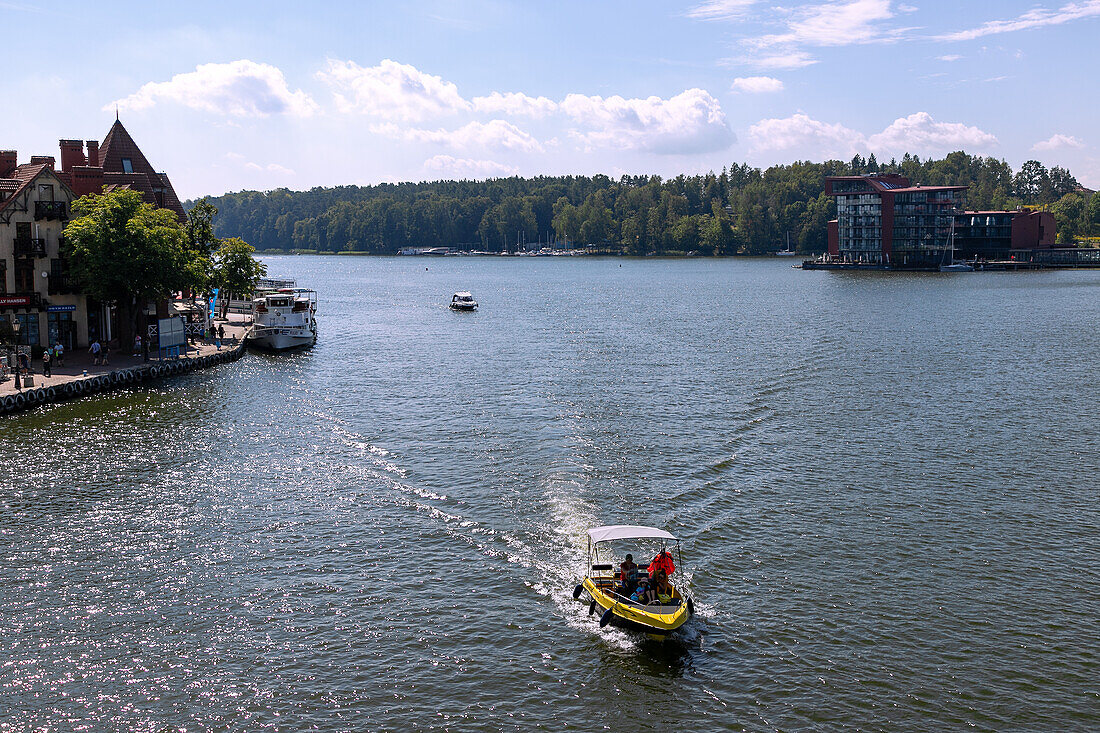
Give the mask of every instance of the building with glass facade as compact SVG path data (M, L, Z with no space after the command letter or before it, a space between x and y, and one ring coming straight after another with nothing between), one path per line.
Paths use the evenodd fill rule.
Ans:
M837 219L829 226L829 253L834 261L898 268L931 269L952 260L1010 260L1036 250L1049 250L1055 243L1055 221L1049 212L1019 211L964 211L966 186L913 186L906 177L894 174L870 174L861 176L826 177L825 192L836 199Z

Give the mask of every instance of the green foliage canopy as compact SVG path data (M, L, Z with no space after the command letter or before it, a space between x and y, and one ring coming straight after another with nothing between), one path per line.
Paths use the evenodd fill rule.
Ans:
M232 237L221 241L213 256L214 267L212 281L214 286L233 293L250 293L255 289L258 279L266 275L266 266L253 258L254 248L238 237Z
M1030 160L1016 175L1005 161L956 151L939 160L908 155L885 162L856 155L851 161L799 162L762 169L734 163L717 173L663 179L657 176L564 176L350 186L295 192L286 189L232 193L207 201L220 211L214 230L218 236L241 236L262 250L305 249L332 252L344 251L391 254L406 246L444 246L495 251L515 249L517 242L537 243L555 239L577 245L637 255L692 251L702 254L761 254L783 248L789 232L792 250L821 253L826 247L828 221L835 217L835 202L823 193L825 176L856 175L873 172L898 173L924 185L967 185L967 206L974 209L1010 209L1022 204L1049 205L1078 187L1069 171Z
M139 191L121 190L101 195L91 194L73 201L72 209L76 217L65 228L65 255L72 276L81 291L101 301L127 303L161 298L191 286L191 264L184 230L175 214L169 210L156 208L143 202Z

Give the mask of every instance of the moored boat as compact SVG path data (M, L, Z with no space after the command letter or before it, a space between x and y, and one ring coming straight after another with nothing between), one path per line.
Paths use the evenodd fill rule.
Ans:
M273 291L259 291L252 301L253 323L246 334L246 338L251 345L261 348L278 351L314 345L317 334L316 318L316 292L311 290L298 288L281 288Z
M589 613L594 615L596 608L601 608L600 627L610 624L649 634L653 638L662 639L679 629L694 613L693 599L684 597L670 582L664 591L648 590L662 574L669 577L676 571L668 543L675 543L677 558L682 562L679 540L667 531L651 527L631 525L612 525L593 528L588 531L588 553L584 579L574 588L573 597L578 599L586 591L590 599ZM615 547L634 547L657 542L661 547L650 564L648 574L639 572L636 577L625 576L622 569L616 571Z

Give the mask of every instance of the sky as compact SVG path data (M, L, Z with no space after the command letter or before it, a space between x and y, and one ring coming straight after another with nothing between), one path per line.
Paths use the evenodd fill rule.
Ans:
M695 174L746 161L753 166L874 154L881 162L908 152L927 158L957 150L1004 159L1015 168L1028 159L1066 167L1086 186L1100 189L1100 0L791 0L781 5L761 0L696 0L689 2L535 0L262 2L33 2L0 0L6 67L1 79L0 149L18 149L21 163L33 155L58 155L59 138L103 139L117 113L154 167L168 173L182 199L233 191L463 178L575 174Z

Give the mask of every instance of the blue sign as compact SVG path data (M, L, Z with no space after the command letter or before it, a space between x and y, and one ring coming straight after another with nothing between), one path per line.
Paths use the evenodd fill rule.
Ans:
M76 305L51 305L47 307L47 312L70 312L76 310Z

